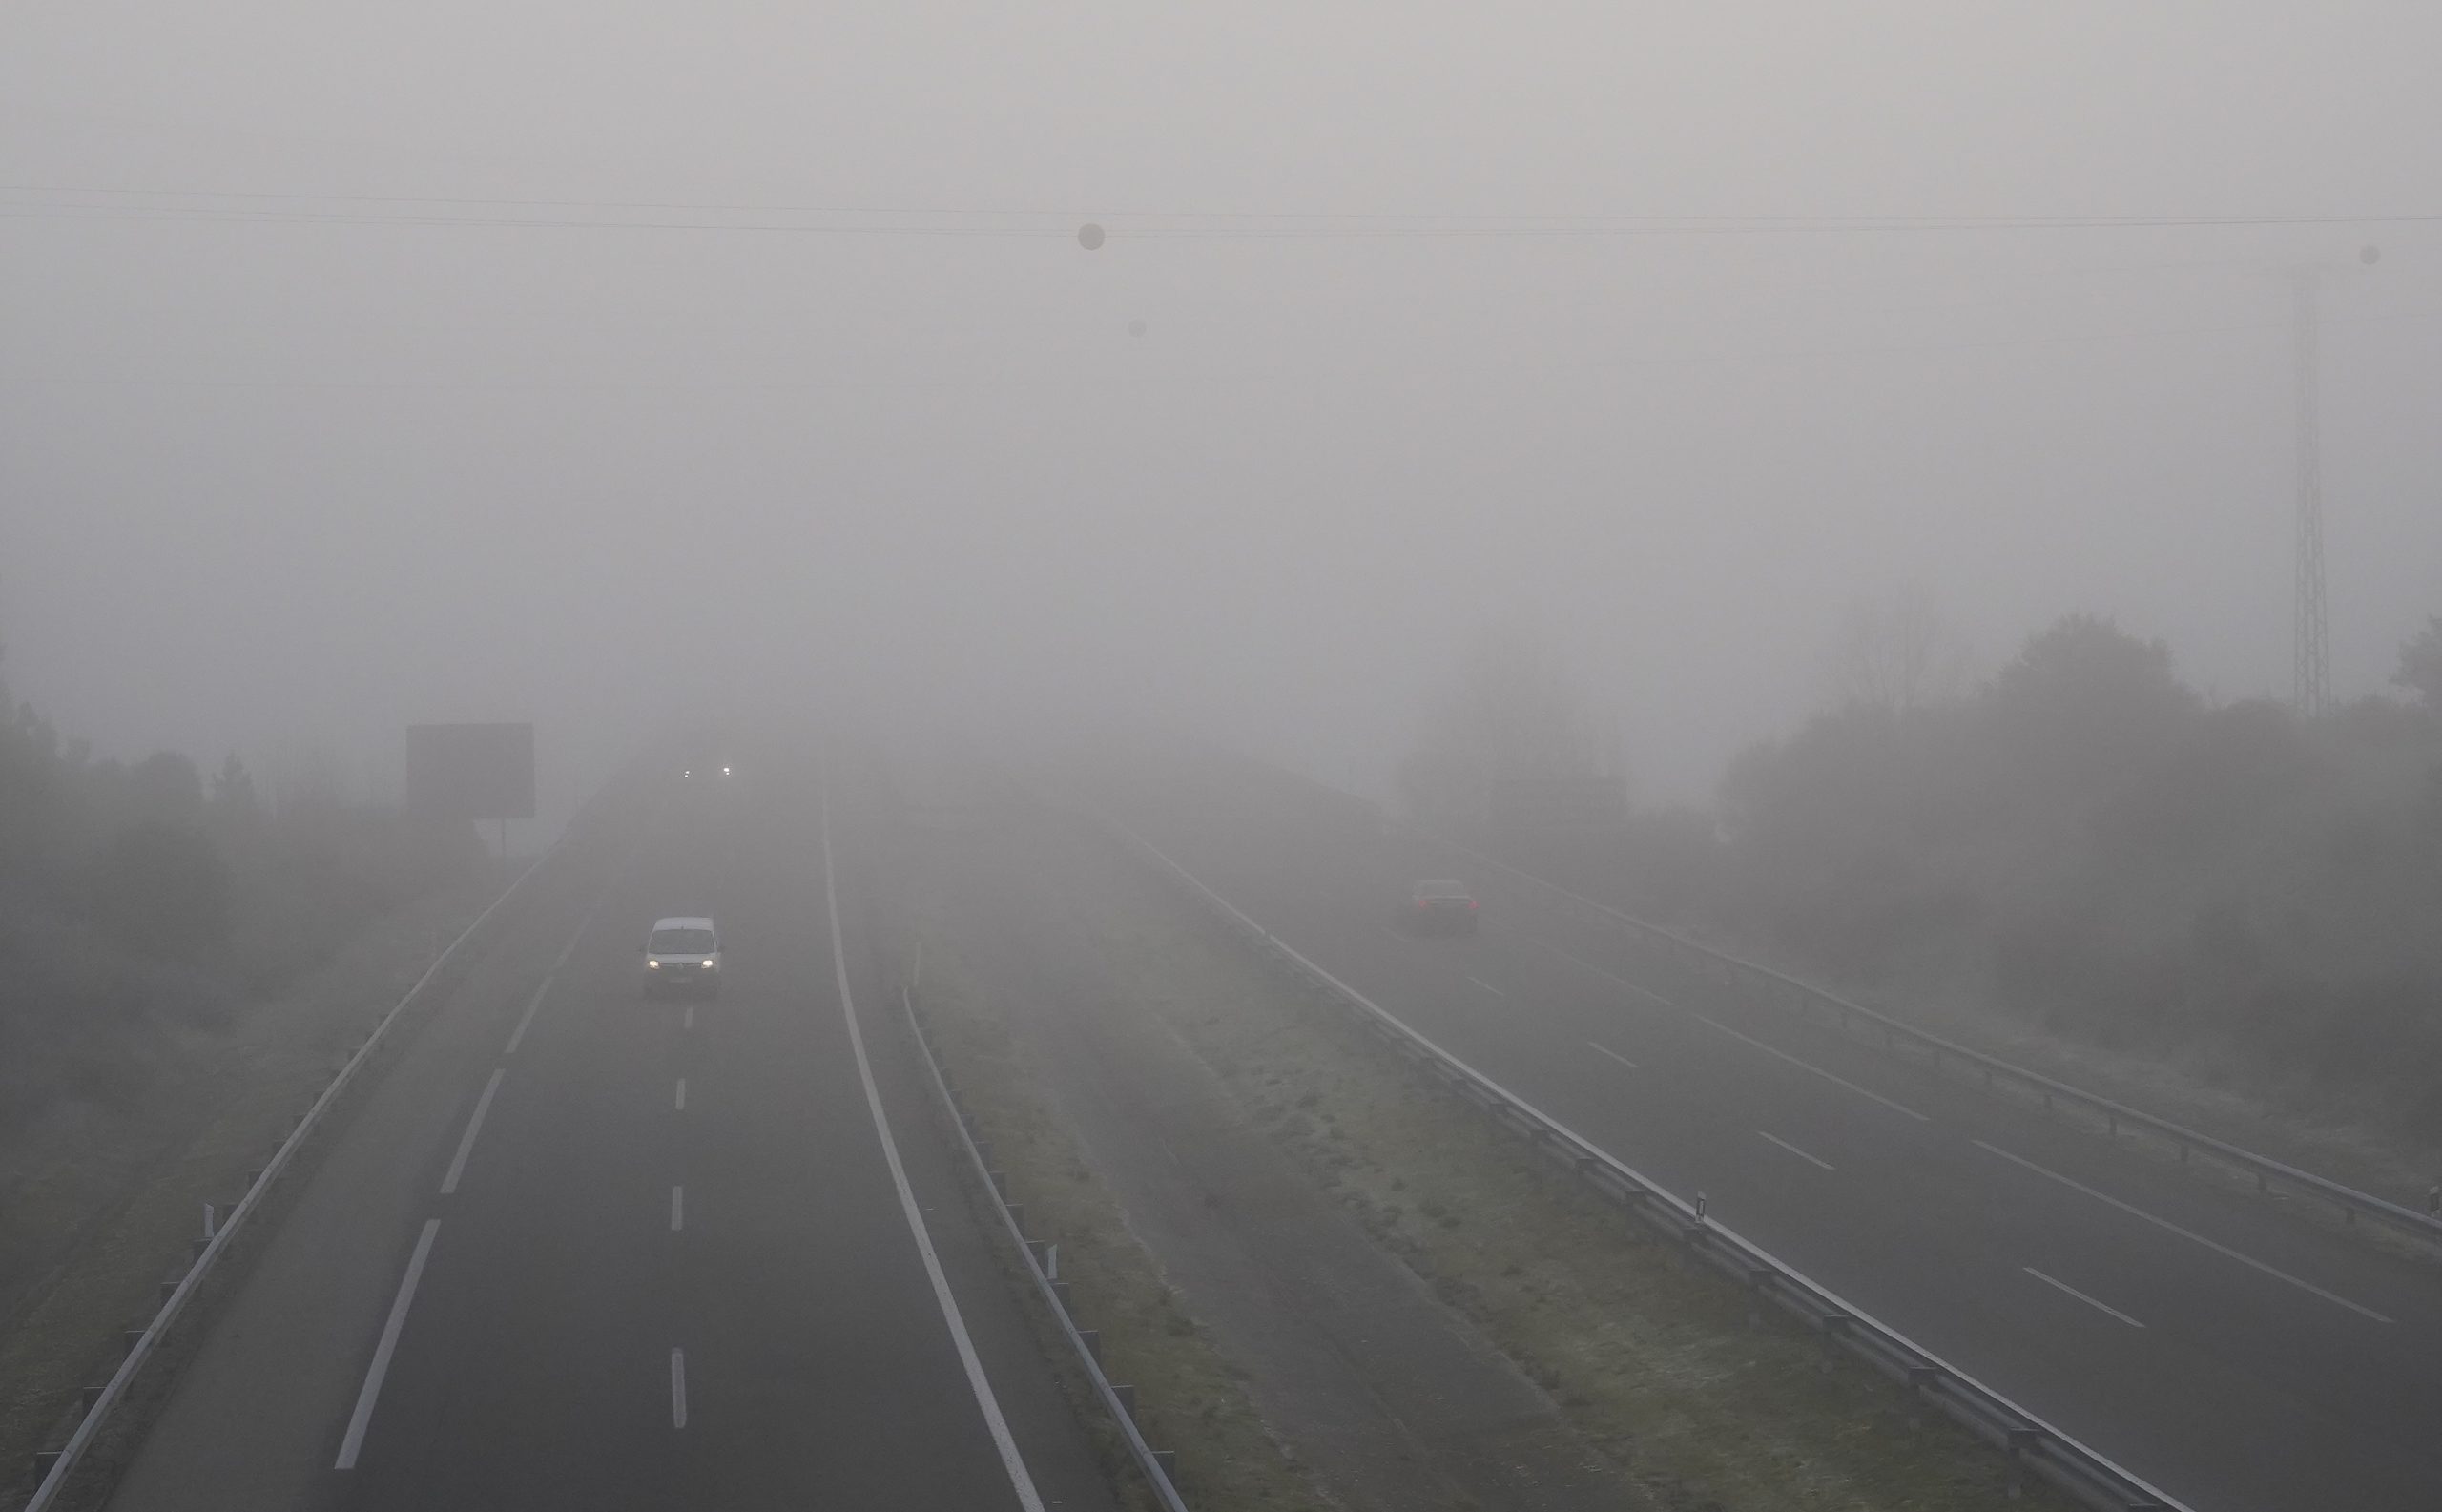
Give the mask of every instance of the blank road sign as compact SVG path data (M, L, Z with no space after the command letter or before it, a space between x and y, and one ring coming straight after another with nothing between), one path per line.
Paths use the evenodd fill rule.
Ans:
M535 801L533 726L529 723L417 724L406 729L405 785L407 808L416 816L441 819L532 818Z

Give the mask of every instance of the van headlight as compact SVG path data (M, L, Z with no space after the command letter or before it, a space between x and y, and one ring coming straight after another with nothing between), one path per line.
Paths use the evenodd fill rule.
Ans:
M653 970L657 970L661 968L661 963L657 960L649 959L647 963L648 969Z

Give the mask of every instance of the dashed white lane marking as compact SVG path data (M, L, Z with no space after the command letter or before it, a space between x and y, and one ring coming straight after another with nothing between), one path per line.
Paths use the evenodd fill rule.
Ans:
M2120 1211L2199 1244L2214 1252L2369 1318L2388 1324L2395 1320L2279 1269L2083 1184L1976 1138L1971 1142L1993 1154L2080 1192Z
M1732 1028L1702 1013L1697 1012L1543 940L1533 942L1625 989L1688 1015L1696 1020L1756 1048L1916 1120L1930 1122L1930 1117Z
M553 984L553 975L547 974L529 1000L507 1046L506 1054L515 1054L546 996Z
M683 1028L692 1029L694 1024L695 1006L691 1004L685 1009L682 1024Z
M674 1102L675 1111L685 1111L687 1097L686 1082L684 1078L679 1078L675 1085Z
M1546 941L1531 940L1533 943L1594 974L1602 977L1624 989L1678 1011L1688 1011L1680 1004Z
M2132 1316L2031 1266L2022 1267L2025 1273L2132 1327L2142 1329L2146 1325Z
M674 1429L682 1429L687 1425L688 1409L683 1348L673 1347L671 1352L670 1371L673 1424Z
M1900 1113L1922 1122L1931 1122L1931 1117L1730 1027L1707 1016L1695 1014L1696 1021L1797 1067Z
M962 1319L901 1163L865 1048L848 978L831 844L826 790L819 804L826 905L836 984L865 1098L903 1214L978 1405L1023 1512L1044 1512L1045 1504L1024 1463Z
M1832 1171L1835 1170L1832 1165L1767 1131L1760 1129L1756 1131L1760 1136L1780 1149L1827 1171Z
M1494 996L1506 999L1509 995L1499 988L1472 975L1467 975L1466 980L1482 990Z
M1631 1069L1641 1068L1638 1063L1596 1042L1588 1041L1587 1045L1598 1052Z
M551 968L552 974L565 965L572 955L607 897L607 892L599 895L581 919L578 926L565 946Z
M670 1228L673 1232L680 1232L683 1228L683 1186L673 1185L671 1192L670 1212Z
M440 1190L443 1195L452 1194L456 1190L491 1102L504 1075L504 1068L496 1068L492 1073L470 1117Z
M355 1467L371 1417L406 1316L438 1230L440 1219L427 1219L415 1247L392 1308L387 1318L341 1444L335 1469L347 1471Z

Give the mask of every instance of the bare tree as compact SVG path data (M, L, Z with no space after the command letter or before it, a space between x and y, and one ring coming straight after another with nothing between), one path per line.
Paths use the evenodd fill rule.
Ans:
M1825 650L1826 671L1837 702L1878 708L1896 715L1956 698L1964 691L1969 662L1966 639L1945 613L1932 589L1911 582L1877 596L1851 602Z

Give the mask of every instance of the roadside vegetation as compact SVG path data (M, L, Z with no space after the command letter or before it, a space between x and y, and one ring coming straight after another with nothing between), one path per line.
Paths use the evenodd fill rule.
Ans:
M2310 719L2267 700L2218 703L2180 679L2169 647L2131 636L2105 619L2072 614L2034 637L1987 681L1967 686L1953 636L1919 600L1861 607L1831 647L1837 701L1789 736L1749 748L1729 767L1711 812L1645 813L1609 827L1501 831L1442 789L1411 794L1412 806L1465 837L1595 896L1890 1005L1977 1003L2002 1023L2098 1051L2181 1062L2197 1080L2326 1120L2372 1123L2427 1146L2442 1134L2442 617L2401 647L2394 698L2370 695Z
M228 1030L246 1001L295 979L383 912L479 871L486 854L471 825L420 826L394 810L342 801L332 780L301 774L272 799L233 755L207 779L188 756L165 751L132 764L93 757L0 688L0 955L10 966L0 978L0 1144L66 1102L126 1108L184 1070L178 1039Z

